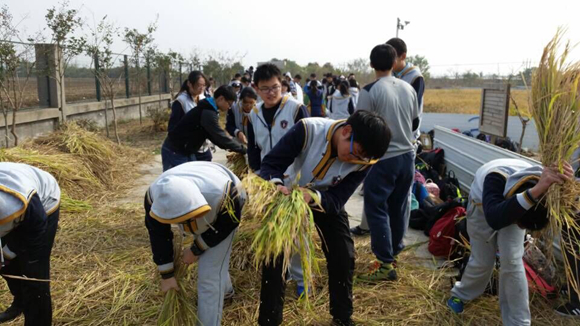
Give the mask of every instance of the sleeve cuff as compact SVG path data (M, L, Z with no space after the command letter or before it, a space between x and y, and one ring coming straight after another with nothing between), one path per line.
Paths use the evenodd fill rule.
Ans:
M201 236L199 236L195 238L194 242L197 247L201 250L204 251L210 248L205 242Z
M517 200L520 205L526 210L528 210L534 206L535 204L534 200L530 196L528 191L525 191L525 192L517 194Z
M275 184L278 185L284 185L284 183L282 179L278 178L273 178L269 180L271 181L270 182Z
M308 205L310 206L312 210L322 212L324 212L324 210L321 205L322 205L322 198L321 194L318 190L310 189L315 192L315 196L318 198L313 198L313 202ZM320 205L317 203L318 201L320 204Z
M239 129L235 129L234 132L234 136L237 137L238 136L238 132L242 131Z
M3 254L5 259L11 260L15 258L16 258L17 254L11 251L7 245L6 245L1 249L3 250Z
M170 263L165 264L161 265L158 265L158 269L163 279L167 279L173 277L174 277L174 263L172 262Z

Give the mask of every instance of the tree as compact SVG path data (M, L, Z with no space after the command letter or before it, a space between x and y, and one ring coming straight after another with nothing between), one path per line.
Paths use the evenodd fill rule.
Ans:
M142 125L142 85L143 87L142 78L142 74L143 70L142 65L144 59L144 55L151 46L154 40L153 34L157 29L157 19L156 21L148 25L146 31L142 33L133 27L133 29L125 28L124 40L128 45L131 51L131 62L135 67L136 74L135 74L137 86L139 109L139 120Z
M18 145L19 138L16 131L16 114L22 108L25 93L35 69L36 63L33 44L24 43L24 41L31 43L40 40L40 35L24 39L21 35L17 28L18 24L13 22L13 17L9 10L8 6L4 5L0 9L0 51L0 104L5 121L5 141L6 147L10 147L10 141L8 133L8 119L9 109L12 109L12 123L10 131L14 139L14 146Z
M47 25L52 33L51 39L51 43L56 46L56 79L60 92L60 108L62 120L66 122L66 110L65 83L64 79L66 70L72 58L83 52L87 42L86 38L82 36L78 37L73 35L77 30L82 30L84 23L79 14L78 10L69 8L69 1L63 1L58 9L55 7L49 9L45 17Z
M122 71L115 76L113 73L115 63L119 62L120 55L112 52L112 47L115 37L119 37L119 30L114 24L107 21L105 16L91 33L92 37L92 41L86 46L86 51L94 60L95 68L93 73L102 86L103 92L106 98L110 101L113 114L113 120L115 137L118 144L120 144L120 139L118 135L118 127L116 111L114 100L117 92L118 85L120 85L123 75ZM107 137L110 137L109 131L106 100L105 101L105 124L107 133Z
M414 55L407 58L406 60L412 64L420 68L422 74L427 81L430 77L430 73L429 70L430 68L428 60L423 56L418 55Z
M178 64L184 60L182 55L174 51L169 50L168 53L157 52L154 58L155 63L160 77L163 77L163 80L166 82L172 99L174 94L173 90L174 88L174 77L175 65ZM160 88L159 97L159 106L162 107L162 102L161 95L162 93ZM162 86L160 83L160 87Z

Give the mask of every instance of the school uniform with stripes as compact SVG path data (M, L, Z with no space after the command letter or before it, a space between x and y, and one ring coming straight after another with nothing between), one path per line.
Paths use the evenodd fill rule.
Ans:
M42 170L25 164L0 162L0 231L2 251L2 263L9 261L2 269L2 275L10 275L48 280L50 276L50 256L59 219L60 189L57 182L53 176ZM50 325L52 316L50 282L26 281L5 277L14 299L12 306L17 306L25 315L25 325Z
M330 313L335 319L343 321L350 320L353 311L352 300L352 283L354 268L354 244L349 231L348 215L344 209L344 205L364 179L370 167L376 161L366 162L342 162L333 154L332 143L333 135L346 124L345 120L336 121L322 118L306 118L298 122L263 159L260 175L264 179L279 184L283 183L285 171L291 164L300 176L298 186L312 189L320 200L320 207L312 204L314 219L321 238L324 242L322 246L328 264L329 276ZM263 266L260 311L258 323L262 325L281 325L284 300L285 282L282 277L281 263Z
M197 161L182 164L163 173L150 187L146 194L144 203L146 214L145 223L149 233L153 258L163 279L174 277L174 257L172 224L177 225L181 231L193 234L194 241L190 250L199 257L197 286L198 290L198 315L201 325L219 325L222 317L224 295L233 291L229 271L229 263L232 242L241 218L241 211L247 196L239 179L226 167L217 163ZM232 202L235 216L231 216L223 204Z
M465 301L473 300L483 294L494 268L497 250L499 250L501 267L499 273L499 302L504 325L531 325L531 320L528 297L528 285L522 260L524 252L524 238L526 231L514 223L536 204L528 190L518 193L518 189L524 185L532 186L538 182L542 172L542 166L533 166L524 161L515 159L498 159L485 164L477 171L471 188L467 213L467 229L470 236L471 255L467 266L460 282L457 282L451 292L453 296Z

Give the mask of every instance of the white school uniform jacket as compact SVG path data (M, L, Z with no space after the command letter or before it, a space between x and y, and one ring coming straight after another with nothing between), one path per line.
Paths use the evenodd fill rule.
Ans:
M516 190L525 183L530 181L537 182L539 179L543 168L540 166L535 166L525 161L517 159L498 159L489 162L480 167L477 171L470 189L470 193L471 203L478 205L483 203L483 188L486 177L492 173L497 173L503 176L506 180L506 184L504 192L504 196L508 198L514 195ZM518 203L528 210L533 204L533 200L527 197L527 192L517 194Z
M411 85L415 82L416 79L423 76L419 68L419 67L414 66L409 63L407 63L406 67L399 73L396 76L404 81L405 81ZM423 101L421 101L421 105L418 107L419 113L418 117L420 122L421 122L423 111ZM421 133L420 130L420 125L415 132L415 138L418 139Z
M250 114L250 121L252 124L256 145L261 149L261 159L263 159L267 154L289 130L293 127L301 105L298 101L295 100L291 94L286 94L283 98L281 103L275 115L271 126L267 125L263 116L262 110L263 104L257 106Z
M242 131L245 136L249 135L248 134L248 129L249 113L245 113L242 108L242 105L241 100L238 100L232 107L231 109L233 113L234 117L234 120L236 128L234 135L238 135L237 134L238 131Z
M358 103L359 89L356 87L350 87L349 90L349 92L353 98L355 106L356 108L357 101Z
M236 187L239 198L243 204L246 198L246 194L237 176L224 166L217 163L201 161L195 161L182 164L166 171L153 182L147 193L147 199L151 205L150 216L163 224L178 224L184 232L193 233L196 243L204 250L208 248L200 235L211 228L222 208L223 203L230 191L231 187Z
M51 214L59 208L61 191L55 178L47 172L25 164L4 162L0 164L0 236L4 236L17 226L21 220L33 195L37 193L47 215Z
M369 167L376 162L376 159L367 164L359 164L339 161L337 157L332 157L332 136L337 129L346 124L346 120L338 120L338 121L322 118L309 118L307 119L302 119L306 129L306 136L303 149L294 162L294 170L301 175L298 184L302 187L309 187L315 190L325 191L329 187L337 184L349 174L357 171L361 171Z
M352 96L350 95L343 96L339 90L336 90L333 95L329 98L328 113L329 118L334 120L347 119L350 117L349 108L349 104L351 104L354 112L355 104Z
M296 99L302 106L304 103L304 96L302 87L299 83L295 83L296 85Z

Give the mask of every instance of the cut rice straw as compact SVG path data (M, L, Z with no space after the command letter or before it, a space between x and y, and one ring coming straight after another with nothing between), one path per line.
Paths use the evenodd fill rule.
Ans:
M185 285L188 268L182 261L182 252L183 236L179 234L181 232L175 232L174 240L174 264L175 276L179 289L180 290L170 289L166 294L157 323L158 326L170 326L195 325L198 319L192 304L187 296L189 292Z
M559 170L563 172L563 162L570 162L573 154L580 142L580 97L579 92L580 70L580 62L569 63L568 59L571 49L570 43L563 44L562 37L565 31L560 28L545 48L538 67L533 74L532 80L530 104L540 140L540 150L542 165L547 166L558 165ZM578 253L572 248L578 248L580 241L576 235L580 233L580 226L576 217L576 212L580 211L579 199L580 195L580 184L575 181L568 181L561 185L553 184L545 195L546 204L550 217L549 227L543 232L543 237L546 243L552 243L555 237L560 236L566 276L574 291L580 294L580 286L572 275L573 271L565 253L572 252L578 257ZM551 249L547 254L551 257Z
M243 179L247 175L248 171L248 165L246 161L246 157L244 154L233 152L226 154L227 162L227 166L238 178Z
M313 271L319 272L318 265L314 252L316 248L313 239L316 232L313 214L308 204L304 201L303 192L297 187L293 188L288 196L278 191L275 185L253 174L249 174L244 180L246 189L251 195L251 208L256 210L249 213L255 216L262 216L260 227L256 231L251 245L254 252L254 264L258 268L264 265L282 263L283 278L288 268L293 254L299 253L302 267L305 293L314 292L314 289L310 290L313 283ZM305 296L305 303L310 307L308 296Z

